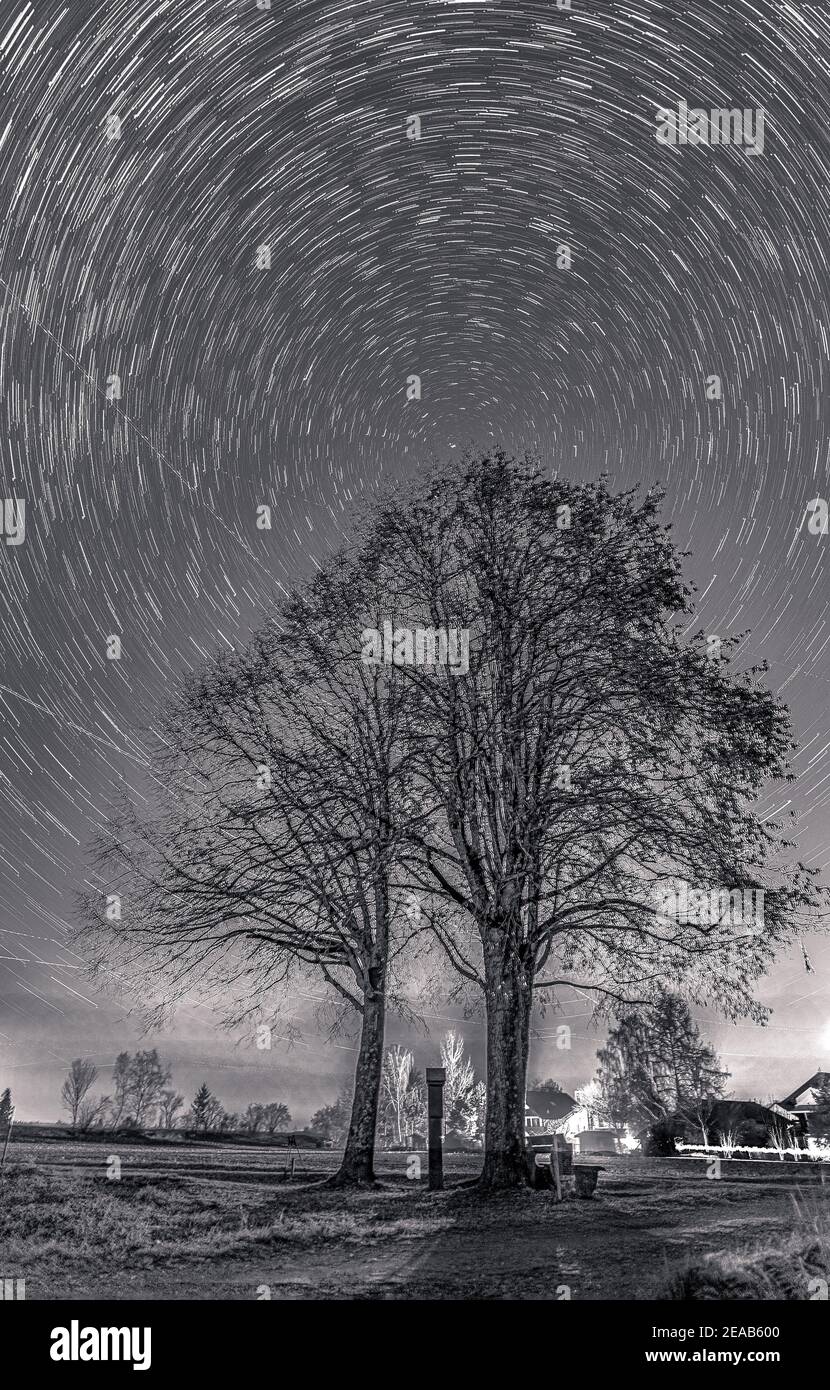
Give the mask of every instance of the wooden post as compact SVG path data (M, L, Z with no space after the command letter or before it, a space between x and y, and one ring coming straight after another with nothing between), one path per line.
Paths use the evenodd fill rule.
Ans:
M446 1077L445 1068L426 1068L426 1077L428 1096L428 1187L430 1191L443 1190L443 1149L442 1145L443 1111L443 1090Z
M11 1133L12 1125L16 1107L12 1106L9 1114L6 1137L3 1150L2 1161L0 1161L0 1182L3 1181L5 1170L6 1156Z
M551 1170L556 1196L557 1203L562 1201L562 1186L559 1159L558 1140L558 1136L554 1134L551 1149Z

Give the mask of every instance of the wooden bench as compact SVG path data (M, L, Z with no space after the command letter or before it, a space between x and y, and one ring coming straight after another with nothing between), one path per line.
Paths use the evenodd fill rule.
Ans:
M566 1181L572 1179L573 1194L586 1200L592 1197L597 1185L599 1173L606 1170L603 1165L573 1162L571 1144L563 1145L561 1140L557 1148L559 1183L557 1188L556 1175L552 1160L553 1146L540 1147L531 1143L528 1148L528 1161L531 1183L534 1188L556 1187L560 1195Z

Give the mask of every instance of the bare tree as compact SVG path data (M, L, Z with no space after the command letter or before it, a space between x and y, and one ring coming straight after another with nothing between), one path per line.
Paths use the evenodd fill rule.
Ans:
M392 1143L403 1144L406 1133L407 1101L414 1067L414 1058L412 1053L399 1044L386 1049L383 1062L382 1079L382 1089L385 1113L388 1117L391 1129Z
M468 1126L475 1083L475 1076L472 1064L465 1056L464 1038L453 1030L448 1030L441 1044L441 1060L445 1070L444 1105L447 1128L464 1132Z
M241 1124L241 1128L246 1132L255 1134L264 1128L265 1123L264 1106L258 1103L250 1103L247 1107L242 1117Z
M171 1069L163 1064L156 1049L146 1051L138 1051L131 1061L128 1081L130 1105L136 1124L140 1127L147 1124L151 1115L160 1103L164 1090L171 1078Z
M265 1128L268 1134L272 1135L289 1127L291 1122L291 1116L288 1108L284 1103L267 1103L263 1108L263 1119Z
M487 1016L487 1129L482 1185L525 1183L524 1102L532 1004L571 984L591 991L599 1004L646 1001L662 978L701 988L728 1015L761 1015L750 987L799 929L798 909L817 905L814 879L803 866L783 867L792 849L763 809L752 809L767 780L787 777L790 728L785 708L760 684L761 668L733 677L728 664L736 641L684 636L691 619L690 592L681 577L681 559L659 519L659 493L611 495L604 483L578 486L499 452L468 458L380 504L364 528L366 567L374 564L400 622L467 642L467 661L410 662L404 647L399 670L419 693L411 746L421 801L431 809L422 826L420 882L428 915L437 896L450 912L431 921L454 968L482 988ZM661 894L678 884L765 893L764 912L738 924L728 912L712 921L663 911Z
M81 1107L87 1094L96 1081L98 1073L94 1064L88 1059L78 1058L73 1060L61 1090L62 1105L69 1111L71 1126L77 1127Z
M575 1090L574 1097L578 1105L586 1111L587 1126L590 1130L596 1127L605 1109L603 1101L602 1089L597 1079L593 1079Z
M336 563L241 652L221 655L184 684L165 712L153 769L157 799L153 814L141 818L130 805L112 819L99 842L98 862L106 892L118 891L124 908L119 922L104 921L100 898L86 900L87 932L100 939L99 961L118 951L122 976L132 968L137 993L145 993L148 968L171 999L205 974L241 992L246 1012L299 969L316 971L345 1011L355 1011L362 1022L352 1112L343 1160L334 1183L371 1182L386 1006L393 984L390 967L393 944L413 934L395 875L404 850L395 819L408 773L402 751L406 688L403 682L383 678L359 659L359 632L374 613L358 573Z
M101 1127L111 1102L109 1095L103 1095L99 1097L88 1097L82 1101L78 1113L76 1126L79 1131L84 1133L91 1129Z
M175 1127L178 1113L184 1104L184 1097L171 1089L162 1090L158 1103L160 1126L166 1129L171 1129Z
M109 1121L112 1128L117 1128L127 1117L129 1109L130 1091L132 1082L131 1071L131 1055L126 1051L118 1054L113 1067L113 1075L114 1095L111 1105Z

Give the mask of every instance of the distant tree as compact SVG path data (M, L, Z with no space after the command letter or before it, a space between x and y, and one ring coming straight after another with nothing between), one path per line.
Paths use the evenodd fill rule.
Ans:
M129 1109L131 1080L131 1055L126 1051L118 1054L113 1067L113 1080L114 1092L109 1119L110 1124L113 1129L119 1128L127 1115Z
M463 1037L450 1029L446 1034L440 1048L442 1064L445 1070L444 1103L447 1130L455 1130L464 1134L468 1125L472 1107L472 1098L475 1085L475 1076L472 1064L465 1056L465 1046Z
M211 1128L216 1119L218 1103L208 1088L207 1084L203 1082L197 1091L188 1114L187 1119L191 1128L198 1131L206 1131Z
M244 1132L255 1134L264 1128L265 1124L264 1108L263 1105L256 1103L250 1103L247 1107L241 1119L241 1127Z
M563 1093L563 1088L557 1081L551 1078L544 1079L546 1080L537 1079L530 1083L529 1089L551 1095Z
M712 1103L722 1096L729 1073L721 1069L715 1051L702 1040L685 999L664 989L653 1007L624 1015L610 1033L605 1047L599 1052L598 1082L613 1124L629 1124L634 1131L677 1119L705 1129Z
M111 1098L105 1095L98 1097L87 1097L82 1101L78 1110L75 1126L80 1132L84 1133L91 1129L100 1127L111 1103Z
M178 1113L184 1103L184 1097L171 1089L164 1089L158 1101L159 1119L161 1127L168 1129L175 1128Z
M78 1125L79 1113L84 1100L97 1078L98 1072L94 1064L88 1059L78 1058L73 1060L61 1090L62 1105L69 1111L72 1128Z
M605 1109L602 1090L598 1082L594 1079L582 1086L575 1089L574 1098L579 1106L586 1111L587 1125L590 1130L596 1127L603 1121Z
M348 1088L343 1086L334 1104L320 1108L311 1118L310 1129L324 1138L329 1139L335 1147L341 1146L345 1141L348 1132L351 1114L351 1096Z
M277 1132L288 1129L291 1122L291 1116L288 1107L282 1103L269 1103L263 1107L263 1118L266 1131L272 1135Z
M118 1055L113 1067L114 1098L111 1103L109 1121L112 1128L142 1128L148 1125L152 1116L162 1104L162 1096L171 1079L171 1069L162 1062L156 1049L137 1052L133 1057L126 1051Z
M0 1096L0 1133L5 1133L9 1125L13 1109L14 1109L11 1096L10 1088L7 1087Z
M150 1051L140 1051L136 1053L131 1062L128 1075L128 1080L131 1107L137 1127L141 1128L148 1123L151 1114L159 1104L163 1091L171 1079L171 1070L163 1064L155 1048Z
M473 1086L466 1123L463 1132L465 1137L483 1142L485 1129L486 1115L486 1084L480 1080Z
M412 1053L398 1044L385 1050L381 1079L381 1110L379 1126L380 1138L387 1144L401 1145L419 1122L423 1111L423 1085L420 1075L415 1067Z

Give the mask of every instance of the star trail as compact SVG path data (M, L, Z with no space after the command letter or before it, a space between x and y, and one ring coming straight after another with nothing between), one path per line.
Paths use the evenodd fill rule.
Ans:
M82 1052L106 1063L139 1029L116 999L97 995L67 940L91 834L121 790L145 796L149 712L171 682L217 649L243 642L273 600L344 539L352 505L390 478L474 444L538 451L546 466L578 479L609 473L616 487L663 482L668 514L699 591L699 625L722 638L748 632L737 660L770 662L769 682L790 704L800 744L794 784L770 798L769 814L795 809L800 856L825 868L830 850L830 534L809 522L811 501L830 498L827 390L830 373L830 4L765 0L587 0L484 3L479 0L274 0L28 3L0 0L0 379L2 498L26 504L20 544L9 512L0 541L0 1067L11 1075L23 1117L53 1118L64 1061ZM771 1092L830 1062L830 945L810 938L811 976L797 953L779 963L760 993L775 1010L772 1028L710 1026L737 1085ZM764 109L764 149L659 142L656 112L688 108ZM203 1002L192 1001L164 1046L234 1070ZM585 1080L598 1041L584 1028L562 1083ZM310 1030L320 1077L340 1065Z

